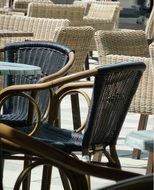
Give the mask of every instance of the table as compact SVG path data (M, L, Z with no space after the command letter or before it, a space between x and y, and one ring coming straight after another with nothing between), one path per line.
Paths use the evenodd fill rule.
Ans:
M31 75L40 75L41 73L41 68L37 66L30 65L18 63L10 62L4 62L0 61L0 75L26 75L24 76Z
M154 162L154 130L140 130L138 131L133 132L129 133L126 137L126 141L125 139L126 144L132 146L130 147L136 148L140 150L147 151L149 151L149 156L148 160L147 169L146 173L151 173L153 172Z

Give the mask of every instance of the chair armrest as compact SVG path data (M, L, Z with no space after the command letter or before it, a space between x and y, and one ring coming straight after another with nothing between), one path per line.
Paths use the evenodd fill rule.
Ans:
M86 78L92 76L93 76L97 73L97 69L95 67L94 69L83 71L70 75L58 78L58 79L53 80L42 83L35 84L23 85L16 85L10 86L5 88L0 91L0 100L4 98L6 96L12 93L23 92L29 92L27 91L37 92L41 90L49 89L55 87L63 85L67 83L75 81Z

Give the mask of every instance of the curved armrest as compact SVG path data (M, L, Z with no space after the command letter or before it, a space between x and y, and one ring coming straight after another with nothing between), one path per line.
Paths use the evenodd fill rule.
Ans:
M28 115L27 122L30 123L32 122L34 114L34 109L36 113L35 121L35 125L31 131L26 134L30 136L31 136L35 134L37 132L41 125L41 113L38 105L34 98L28 94L20 92L17 93L9 94L2 99L0 101L0 111L2 107L5 102L6 101L14 96L18 96L23 97L29 100L30 104L28 105L30 105Z
M35 92L46 89L52 88L58 86L63 85L67 83L75 81L86 78L92 76L94 76L97 72L97 68L94 68L94 69L83 71L70 75L58 78L58 79L53 80L42 83L37 84L21 85L16 85L10 86L5 88L0 91L0 99L2 99L9 94L18 92L22 92L24 91L26 92L31 91Z

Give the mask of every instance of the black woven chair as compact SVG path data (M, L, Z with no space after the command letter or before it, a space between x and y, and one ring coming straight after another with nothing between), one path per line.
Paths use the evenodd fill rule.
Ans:
M133 96L137 88L142 72L145 67L143 63L123 63L115 65L103 66L103 68L98 68L95 78L93 94L87 122L86 127L84 134L78 133L73 131L60 128L54 127L48 122L43 123L43 124L39 130L35 135L36 138L49 144L51 144L69 153L76 151L82 151L82 155L90 160L89 156L97 151L97 149L105 154L109 161L108 165L114 167L120 168L120 163L116 151L116 145L117 139L124 121L126 115ZM105 149L108 147L110 148L110 153ZM62 91L64 92L64 87L62 87ZM60 94L60 88L59 91Z
M95 76L94 86L90 109L89 111L86 129L84 134L78 133L73 131L60 128L56 128L54 124L58 116L57 112L51 112L54 108L58 110L58 103L59 95L64 93L72 88L80 88L81 86L88 86L86 81L85 85L81 82L76 83L71 83L68 85L60 87L57 92L53 94L51 103L50 115L53 116L51 113L54 113L55 120L53 120L53 125L51 125L51 119L49 116L49 122L44 122L40 128L35 134L34 138L47 144L53 146L66 152L66 153L75 155L71 153L77 151L82 151L83 158L89 158L88 160L90 163L90 155L96 152L97 148L106 155L109 161L106 166L121 168L116 149L116 145L117 139L124 121L126 115L133 96L138 86L140 79L145 68L145 64L137 62L138 63L132 62L128 63L124 63L107 65L102 67L93 69L94 70L85 71L69 76L64 77L47 83L41 84L32 85L26 88L23 84L22 86L9 87L0 94L0 98L7 96L10 92L15 93L24 91L37 90L42 90L61 85L74 80L85 78L89 76ZM44 166L43 181L43 189L49 189L50 184L51 170L50 166L46 165ZM9 142L3 141L3 147L6 151L10 147L18 150L18 152L29 154L32 154L21 147L17 147ZM66 190L69 184L65 179L64 187ZM22 128L26 133L27 127ZM105 149L109 146L110 152ZM65 174L62 179L64 183Z
M44 80L53 79L57 78L66 74L69 69L72 65L74 58L74 54L72 50L65 46L60 44L46 41L28 41L24 42L18 42L6 45L2 51L4 52L4 61L21 63L33 65L41 67L42 76L29 76L31 77L25 76L8 76L5 80L5 87L13 84L17 85L18 84L31 84L39 82L40 78L45 77ZM31 127L29 133L32 129L32 113L28 115L29 104L29 100L24 97L20 96L15 96L4 103L3 108L3 113L0 117L0 122L7 124L13 127L18 127L27 125ZM41 121L46 120L47 110L50 95L53 91L46 90L41 93L37 102L41 111Z
M45 41L27 41L23 42L18 42L6 45L3 49L0 50L4 52L4 60L10 62L14 62L33 65L41 67L42 75L40 76L6 76L5 81L5 86L24 84L26 84L27 89L30 84L34 84L50 81L60 77L66 75L68 71L71 67L74 61L74 51L67 47L63 45L56 43ZM41 123L47 119L50 101L50 97L58 87L51 90L49 89L40 92L36 102L34 100L36 94L31 92L27 93L22 92L22 93L9 94L6 99L1 98L1 108L3 105L3 112L0 116L0 123L4 123L9 125L14 128L23 131L23 126L26 127L28 135L33 135L39 128ZM26 164L32 161L26 155L22 156L15 155L16 151L10 150L12 151L6 151L3 155L3 159L15 159L24 160L24 165L28 165ZM28 189L27 181L24 183L27 185L23 185L23 189Z

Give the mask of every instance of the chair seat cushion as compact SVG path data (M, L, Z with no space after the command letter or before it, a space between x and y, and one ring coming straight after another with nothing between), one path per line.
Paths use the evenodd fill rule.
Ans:
M34 138L38 140L42 141L50 145L53 145L62 150L66 152L79 151L81 151L82 142L83 138L83 135L70 130L54 127L46 123L42 125L40 129L36 134Z

